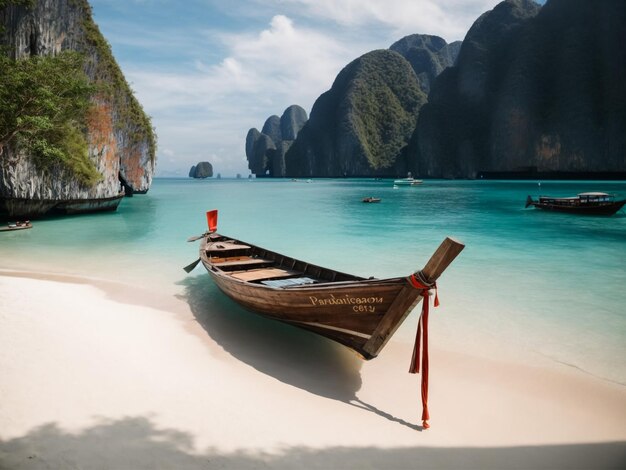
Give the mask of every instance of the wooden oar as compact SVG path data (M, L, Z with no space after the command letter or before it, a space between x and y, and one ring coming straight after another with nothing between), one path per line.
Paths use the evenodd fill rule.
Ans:
M206 212L207 221L209 230L201 235L189 237L187 241L192 242L207 236L207 235L215 232L217 228L218 210L212 210ZM197 266L200 261L200 257L198 259L187 266L183 268L188 274Z
M200 261L200 257L198 259L183 268L187 273L190 273L197 265ZM187 242L192 242L202 238L206 236L206 231L204 234L197 236L188 237Z
M206 232L202 234L197 236L192 236L187 239L187 242L191 242L196 241L206 236Z
M197 266L200 261L200 258L198 258L198 259L183 268L187 273L189 273Z

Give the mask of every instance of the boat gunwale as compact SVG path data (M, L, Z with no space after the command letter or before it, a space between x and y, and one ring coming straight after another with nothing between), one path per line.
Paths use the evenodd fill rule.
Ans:
M373 284L379 283L386 284L394 284L406 281L406 277L402 276L391 278L367 278L310 263L298 258L296 258L277 252L231 237L226 236L222 234L215 233L209 234L202 238L200 248L200 258L203 264L209 273L227 280L234 283L261 288L265 290L286 291L311 290L316 288L325 289L347 287L351 287L356 288L360 286L369 287ZM227 239L232 242L243 244L251 250L260 250L266 253L289 259L306 264L310 267L323 270L353 279L336 281L329 281L289 286L272 286L261 283L253 282L237 278L230 275L228 271L224 271L220 269L218 264L212 263L207 253L207 246L210 242L208 237L212 235L221 237ZM304 272L299 272L303 275L307 274Z

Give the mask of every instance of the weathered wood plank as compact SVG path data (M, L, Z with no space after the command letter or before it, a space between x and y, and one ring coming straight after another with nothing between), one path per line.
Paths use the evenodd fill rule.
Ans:
M275 268L270 268L268 269L252 270L239 273L235 273L229 274L234 278L250 282L265 279L284 277L295 275L299 274L299 272L285 269Z
M460 242L449 237L447 237L441 244L435 252L422 270L422 272L428 280L431 283L437 280L449 265L466 246Z
M387 312L372 334L371 339L362 348L373 357L376 356L395 332L422 297L421 298L420 291L409 285L407 280L407 285L399 294L395 301L389 308Z
M242 267L244 270L247 266L266 265L270 265L275 263L271 260L256 258L250 258L246 259L223 261L218 262L212 261L216 266L220 268L225 267Z
M226 252L230 251L246 249L250 249L251 247L247 245L241 244L222 242L218 242L212 243L206 246L207 251L212 254L215 253Z

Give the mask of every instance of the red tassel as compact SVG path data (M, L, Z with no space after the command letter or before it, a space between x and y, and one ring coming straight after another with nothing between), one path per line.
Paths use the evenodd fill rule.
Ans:
M420 348L421 336L421 316L418 321L418 325L414 347L413 354L409 370L409 373L419 373L420 369L420 352L421 346Z
M424 285L416 279L415 275L411 275L409 279L411 283L415 288L423 290L422 294L423 298L422 312L419 320L411 363L409 373L420 373L420 361L421 363L421 382L422 414L423 428L427 429L431 426L427 423L429 419L428 402L429 357L428 350L428 328L429 306L429 287ZM440 306L435 283L435 294L434 307ZM421 362L420 359L420 352L421 354Z
M427 421L429 419L428 402L428 390L429 368L428 337L428 319L429 313L427 297L425 300L425 308L423 308L422 320L423 326L422 330L423 332L422 362L421 393L423 409L422 413L423 427L425 428L429 428Z

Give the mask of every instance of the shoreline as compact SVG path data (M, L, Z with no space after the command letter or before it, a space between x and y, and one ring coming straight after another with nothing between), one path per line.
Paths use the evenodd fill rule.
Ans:
M420 431L419 377L406 373L413 344L393 338L377 359L365 363L341 346L292 327L266 320L237 308L197 275L184 283L184 295L160 294L107 280L70 275L0 269L0 468L35 468L64 465L151 468L158 464L147 450L162 454L166 468L202 468L207 458L228 468L255 467L262 461L271 468L293 467L302 458L313 468L349 464L369 469L423 462L425 468L461 466L469 460L482 468L524 468L528 466L557 468L616 467L626 456L626 387L562 366L513 363L439 348L435 335L431 342L430 400L431 430Z

